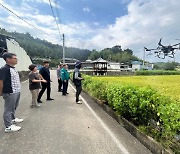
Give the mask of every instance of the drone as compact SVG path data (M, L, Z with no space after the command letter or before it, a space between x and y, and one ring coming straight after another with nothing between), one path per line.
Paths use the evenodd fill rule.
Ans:
M165 59L167 57L174 58L175 52L176 50L180 50L180 43L179 43L172 45L165 46L161 44L162 38L160 38L160 40L158 44L158 47L155 49L149 49L145 47L144 46L144 50L149 52L148 56L149 55L152 55L153 54L152 52L153 50L155 55L156 54L157 57L163 59Z

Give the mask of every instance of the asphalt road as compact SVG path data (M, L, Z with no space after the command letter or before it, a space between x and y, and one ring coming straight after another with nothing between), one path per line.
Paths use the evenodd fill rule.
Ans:
M75 92L70 84L68 89L69 95L67 96L62 96L62 94L57 91L57 82L56 75L55 71L51 71L52 83L52 88L51 97L55 99L54 101L46 101L46 94L45 92L42 99L44 104L39 108L30 108L31 96L30 92L28 89L28 81L22 83L22 88L20 104L15 115L20 118L24 118L24 122L18 125L22 126L22 128L19 132L9 133L4 133L4 126L2 118L4 101L1 96L0 101L0 154L150 154L151 152L146 148L136 139L120 125L113 119L102 110L99 106L89 99L83 98L83 104L79 105L75 103Z

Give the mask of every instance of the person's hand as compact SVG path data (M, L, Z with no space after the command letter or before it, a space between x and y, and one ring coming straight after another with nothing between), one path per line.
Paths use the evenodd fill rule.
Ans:
M67 82L67 80L64 80L64 82Z
M46 80L42 80L42 82L47 83L47 81Z
M1 91L0 96L2 96L2 92Z

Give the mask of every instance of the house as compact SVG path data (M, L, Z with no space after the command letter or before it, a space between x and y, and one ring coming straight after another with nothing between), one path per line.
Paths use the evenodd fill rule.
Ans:
M146 70L152 70L154 66L154 64L152 63L145 63L143 67L143 63L139 61L132 61L132 69L133 71L145 69Z
M92 60L87 60L84 62L82 62L82 68L85 69L93 69L93 65Z
M65 64L67 64L69 69L74 69L75 65L75 63L77 60L78 59L69 58L65 58ZM63 63L63 62L62 61L62 63Z
M99 59L92 61L94 72L95 75L106 75L107 73L107 66L108 62L105 60L101 58L97 58Z

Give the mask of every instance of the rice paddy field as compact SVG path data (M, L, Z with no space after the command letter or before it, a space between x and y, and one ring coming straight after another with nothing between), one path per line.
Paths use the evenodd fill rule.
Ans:
M162 94L166 96L168 96L180 102L180 75L164 75L160 76L127 76L109 77L93 77L93 79L104 81L108 82L121 83L131 84L139 86L149 86L155 89L161 93Z

